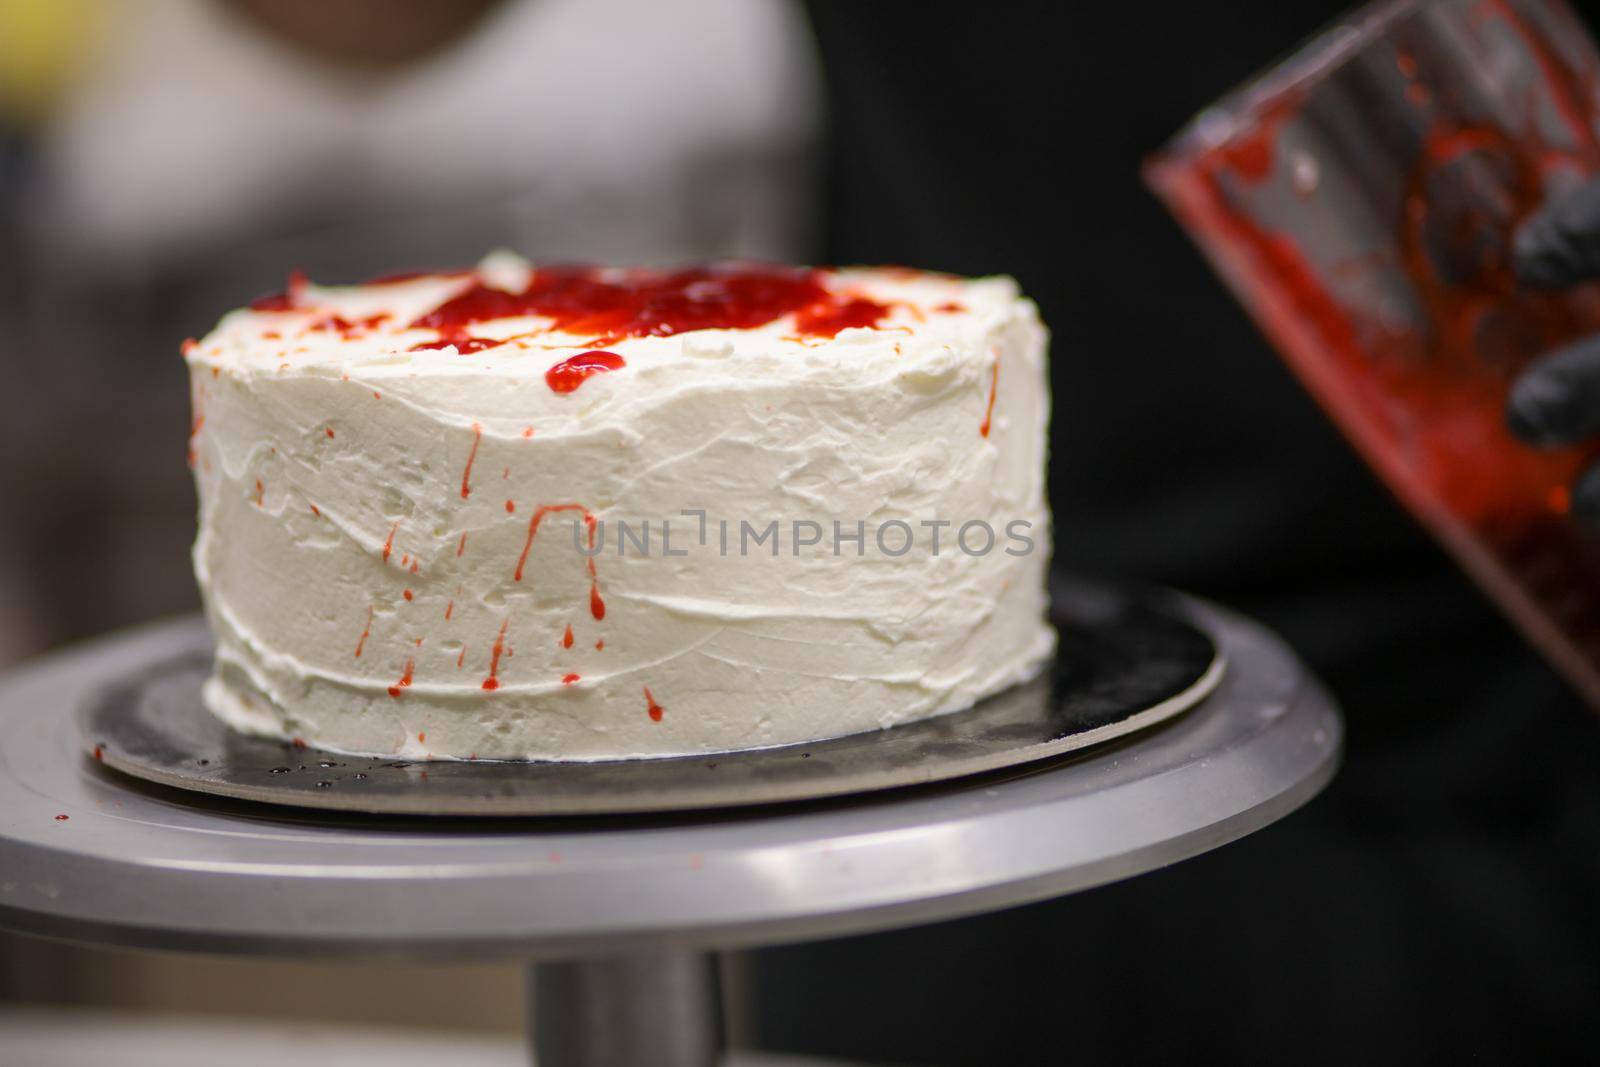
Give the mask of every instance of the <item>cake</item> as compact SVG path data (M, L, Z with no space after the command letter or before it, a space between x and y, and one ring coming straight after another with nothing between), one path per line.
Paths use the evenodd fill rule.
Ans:
M334 751L422 759L596 760L681 755L789 744L878 729L956 711L1035 675L1054 653L1045 592L1050 540L1045 490L1047 333L1010 278L968 279L901 268L812 269L738 264L664 270L539 265L497 252L471 271L397 276L333 288L293 275L286 290L228 314L206 338L184 343L194 407L189 456L200 498L193 562L217 650L203 703L235 730Z

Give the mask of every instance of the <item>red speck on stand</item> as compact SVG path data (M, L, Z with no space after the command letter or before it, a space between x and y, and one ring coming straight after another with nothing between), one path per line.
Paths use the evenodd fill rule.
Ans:
M565 627L565 631L560 643L562 648L571 648L574 642L574 636L572 628L570 624Z
M658 722L662 721L664 708L657 704L650 690L646 685L642 690L647 702L647 713L652 721Z

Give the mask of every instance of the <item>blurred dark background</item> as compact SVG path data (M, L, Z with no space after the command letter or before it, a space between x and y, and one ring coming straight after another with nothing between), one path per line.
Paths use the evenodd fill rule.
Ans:
M897 1063L1043 1063L1077 1059L1319 1062L1576 1057L1587 1053L1600 983L1600 726L1387 495L1290 376L1138 179L1139 162L1201 106L1281 54L1345 6L1318 1L1146 6L743 0L542 0L442 3L353 0L334 19L297 0L0 4L32 9L32 75L13 78L0 122L0 336L9 387L0 391L0 498L15 503L0 531L0 661L196 604L187 559L194 503L183 459L187 397L176 344L299 266L330 282L406 267L467 263L499 244L535 257L655 262L746 255L819 262L884 262L1017 277L1054 330L1052 491L1058 566L1169 583L1240 607L1279 629L1330 685L1349 715L1348 763L1326 796L1270 830L1175 868L1061 901L914 931L753 953L746 1036L772 1047ZM13 942L12 996L117 1003L117 982L83 983L83 961ZM167 1009L187 998L175 977Z
M1348 5L1326 2L1075 6L1052 21L820 1L812 5L829 87L827 259L923 263L963 273L1013 272L1054 329L1052 491L1058 565L1157 580L1237 605L1275 626L1329 683L1348 714L1347 764L1328 792L1300 813L1246 840L1168 870L1064 900L927 929L763 953L759 972L764 1037L773 1044L917 1063L1180 1062L1345 1063L1589 1058L1600 970L1600 727L1401 509L1329 425L1138 179L1139 162L1198 108L1287 51Z

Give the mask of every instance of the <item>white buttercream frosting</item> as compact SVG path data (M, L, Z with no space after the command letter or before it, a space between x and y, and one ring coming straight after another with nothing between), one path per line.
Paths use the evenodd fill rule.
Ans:
M602 759L698 753L797 742L880 728L959 709L1036 673L1054 650L1044 591L1050 539L1044 483L1047 417L1046 330L1010 278L965 279L885 267L818 272L827 289L885 305L878 323L823 337L798 334L793 314L756 327L604 340L624 366L593 373L568 393L547 383L549 368L596 345L531 315L472 324L473 338L513 341L477 351L412 346L440 342L441 333L409 324L478 282L512 292L527 284L529 265L497 253L476 272L349 287L296 286L293 310L236 310L187 351L195 412L191 451L201 501L194 564L218 650L205 704L235 729L341 751L418 758ZM599 554L584 558L591 518Z

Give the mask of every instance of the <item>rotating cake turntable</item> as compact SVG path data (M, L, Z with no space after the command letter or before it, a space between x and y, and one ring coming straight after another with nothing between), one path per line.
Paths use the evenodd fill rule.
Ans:
M1054 589L1064 641L1056 675L964 713L877 734L723 757L608 764L453 763L364 768L371 761L306 751L214 733L181 695L197 684L198 627L189 621L133 631L56 655L11 677L0 690L0 811L0 925L35 934L151 948L294 957L534 960L535 1042L545 1064L707 1064L717 1057L719 1000L711 951L903 926L1012 906L1125 878L1212 849L1282 817L1318 792L1336 769L1342 731L1334 704L1278 639L1246 618L1189 598L1075 582ZM71 711L79 706L104 763L84 755Z

